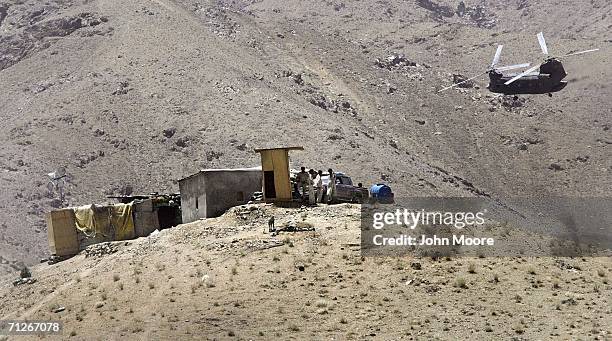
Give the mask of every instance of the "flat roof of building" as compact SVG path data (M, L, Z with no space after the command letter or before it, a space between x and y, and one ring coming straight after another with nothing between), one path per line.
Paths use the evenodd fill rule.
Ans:
M304 150L304 148L299 146L291 146L289 147L285 147L267 148L263 148L255 149L255 152L259 152L271 150Z
M263 167L259 166L258 167L246 168L232 168L210 169L202 169L196 173L186 177L179 180L180 181L191 178L202 173L224 172L235 172L256 171L261 171Z

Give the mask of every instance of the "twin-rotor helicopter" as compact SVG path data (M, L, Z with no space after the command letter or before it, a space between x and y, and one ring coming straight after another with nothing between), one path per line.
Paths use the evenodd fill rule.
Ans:
M538 42L545 57L544 61L532 67L530 63L525 63L506 66L498 67L503 45L498 45L495 55L489 68L483 72L477 75L444 88L437 92L441 92L471 81L487 73L489 76L489 84L487 88L492 92L510 95L527 94L550 94L562 90L568 83L563 80L567 75L560 60L569 57L597 51L600 49L593 49L569 53L558 57L550 56L543 33L541 32L537 34ZM529 68L517 74L504 74L505 71L527 68Z

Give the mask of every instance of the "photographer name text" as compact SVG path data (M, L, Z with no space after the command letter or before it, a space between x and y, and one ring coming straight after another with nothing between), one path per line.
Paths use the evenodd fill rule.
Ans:
M494 238L486 237L474 237L463 235L453 235L449 237L441 237L434 235L424 235L418 236L402 235L404 234L392 237L388 237L381 235L375 235L372 240L374 245L379 246L448 246L452 245L475 246L493 246L495 242Z

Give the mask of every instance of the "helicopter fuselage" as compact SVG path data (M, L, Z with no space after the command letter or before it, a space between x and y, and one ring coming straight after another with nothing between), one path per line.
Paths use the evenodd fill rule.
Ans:
M490 82L488 88L491 92L506 94L543 94L556 92L562 90L568 83L562 80L567 76L562 64L559 60L550 57L545 63L540 66L539 72L532 75L528 75L516 80L508 85L504 84L515 76L513 75L505 75L494 70L489 72L489 76Z

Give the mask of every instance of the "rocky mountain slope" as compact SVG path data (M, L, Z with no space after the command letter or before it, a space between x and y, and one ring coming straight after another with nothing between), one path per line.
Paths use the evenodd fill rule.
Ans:
M64 166L68 172L67 205L104 201L107 194L177 191L176 180L201 168L257 166L259 160L252 148L277 145L303 145L306 151L291 154L293 165L346 171L363 184L386 180L399 196L448 195L488 195L493 197L535 195L609 196L611 163L610 36L612 4L604 0L584 2L563 1L553 5L546 1L466 1L464 8L456 1L238 1L138 0L119 3L110 0L78 1L51 0L44 3L33 1L0 1L0 125L2 129L0 157L0 269L9 273L48 254L43 213L62 204L47 189L47 173ZM563 92L549 96L521 96L517 101L487 93L485 80L478 81L476 87L437 93L438 89L451 83L453 74L471 75L487 68L498 43L505 44L501 63L535 62L542 58L534 34L544 30L552 54L597 47L602 51L568 60L565 64L571 83Z
M178 340L201 339L285 340L330 339L364 340L435 339L575 339L582 338L606 340L611 337L612 268L608 258L453 257L440 259L405 257L360 257L360 211L358 206L345 204L315 208L287 209L264 205L251 205L234 208L221 217L183 225L137 240L94 245L72 259L50 266L44 264L32 268L34 283L12 286L9 281L0 282L0 319L63 321L63 335L44 339L112 339L135 340L168 339ZM269 215L277 217L277 227L296 226L299 232L282 232L277 237L264 233ZM505 234L505 239L524 242L526 235L514 230ZM496 237L501 231L494 225L489 232ZM545 247L546 243L538 239L536 248Z

